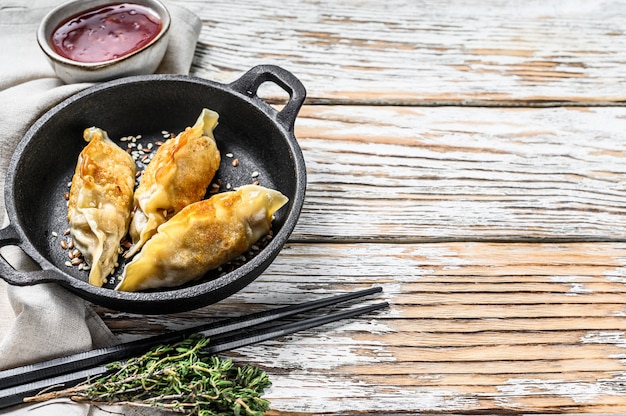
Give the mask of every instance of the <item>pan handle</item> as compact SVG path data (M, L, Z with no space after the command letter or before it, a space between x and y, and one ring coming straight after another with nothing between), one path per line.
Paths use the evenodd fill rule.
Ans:
M258 86L267 81L272 81L284 90L289 94L289 100L283 109L276 114L276 118L288 131L293 132L295 120L300 109L303 104L306 97L306 90L302 83L290 72L278 66L272 65L260 65L252 68L238 79L228 85L234 90L240 93L261 100L257 95Z
M40 267L38 269L30 271L17 270L0 254L0 277L8 283L14 285L23 286L62 280L63 278L59 273L54 270L46 270ZM11 245L17 246L21 248L22 241L15 227L11 223L0 231L0 248ZM34 260L31 261L36 264Z
M0 248L8 245L18 245L21 241L16 229L12 224L8 224L5 228L0 229Z

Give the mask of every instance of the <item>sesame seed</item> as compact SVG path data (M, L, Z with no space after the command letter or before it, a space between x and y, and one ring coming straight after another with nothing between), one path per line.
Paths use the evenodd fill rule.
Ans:
M233 153L226 153L226 154L225 156L229 158L232 158L234 156Z
M66 261L65 264L67 267L73 267L72 263L70 261Z
M58 237L58 233L53 231L52 233L51 233L53 237Z
M255 178L259 176L259 172L255 171L251 174L252 178Z
M232 166L235 167L237 167L239 165L239 161L238 159L234 159L232 162Z

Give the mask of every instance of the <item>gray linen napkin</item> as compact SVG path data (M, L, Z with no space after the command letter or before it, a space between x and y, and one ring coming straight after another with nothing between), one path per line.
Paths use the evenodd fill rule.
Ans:
M64 0L0 0L0 122L3 126L0 130L0 218L5 227L8 222L5 211L4 199L4 183L9 161L19 141L33 122L53 106L73 94L91 85L87 83L67 85L57 78L37 45L35 35L37 26L45 14ZM41 284L28 287L16 287L8 285L0 278L0 369L8 368L88 349L114 344L117 340L100 319L84 301L55 284ZM188 74L201 27L201 21L196 15L177 5L167 3L172 18L170 39L167 54L156 72ZM70 410L57 404L28 410L28 415L77 414L95 414L93 409L83 406L72 406ZM16 268L28 270L34 267L29 259L14 247L4 247L0 252ZM26 409L12 409L9 414L16 414ZM125 414L134 414L135 410L127 410Z

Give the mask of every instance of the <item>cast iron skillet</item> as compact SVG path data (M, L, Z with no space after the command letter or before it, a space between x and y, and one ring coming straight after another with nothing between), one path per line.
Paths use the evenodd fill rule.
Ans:
M42 270L29 272L16 270L0 256L0 275L11 285L29 285L46 282L56 282L91 302L116 310L152 314L169 313L189 310L214 303L239 291L259 276L273 261L294 229L303 203L306 184L306 171L302 154L293 132L295 119L306 96L305 88L293 74L277 66L257 66L229 85L193 77L176 75L153 75L129 77L97 85L67 99L42 116L26 133L11 160L5 188L5 198L10 225L0 231L0 246L17 245L39 265ZM86 144L82 138L82 132L86 127L97 126L107 131L112 139L125 148L129 143L119 139L142 134L141 144L163 140L163 131L176 133L193 124L204 106L220 113L219 123L214 132L223 161L216 176L221 182L220 191L257 181L263 186L279 190L289 198L289 203L278 211L273 226L273 239L247 262L228 272L210 272L202 279L180 288L138 293L119 292L112 289L113 283L100 288L87 283L88 272L67 265L68 253L59 246L64 230L68 228L66 201L63 195L67 192L79 153ZM279 112L257 95L258 86L267 81L275 83L290 95L288 103ZM233 168L232 160L239 159L239 166Z

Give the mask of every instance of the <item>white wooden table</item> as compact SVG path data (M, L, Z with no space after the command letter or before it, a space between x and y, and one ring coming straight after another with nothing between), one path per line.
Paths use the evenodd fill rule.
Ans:
M461 1L417 1L331 0L278 2L267 0L177 0L202 17L204 25L192 70L193 75L228 83L256 64L277 64L293 72L307 87L308 97L296 123L296 134L305 156L309 179L304 209L291 240L268 270L245 290L222 302L196 311L165 316L137 316L99 309L99 313L122 340L195 325L209 318L231 316L381 284L391 309L230 352L235 360L264 367L274 384L267 394L274 414L425 413L619 413L626 409L626 2L469 0ZM281 103L283 91L267 88L265 98Z

